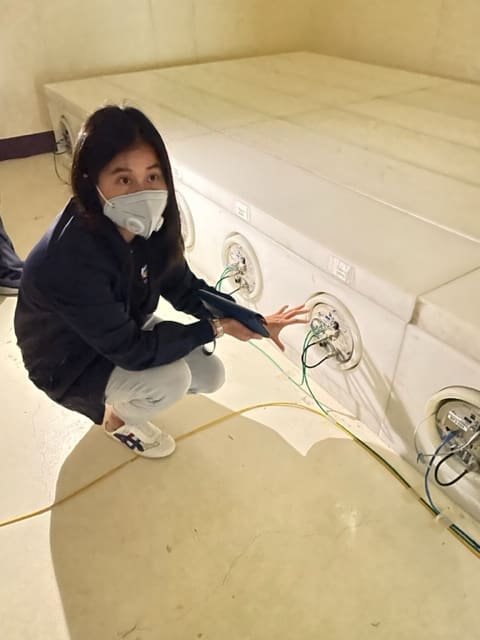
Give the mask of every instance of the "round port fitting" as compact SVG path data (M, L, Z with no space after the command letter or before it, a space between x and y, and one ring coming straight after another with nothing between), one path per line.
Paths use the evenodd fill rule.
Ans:
M324 292L320 292L310 297L306 302L306 306L309 310L310 327L318 343L314 349L320 358L331 356L326 361L326 365L344 371L352 370L358 366L362 357L363 347L359 329L352 315L344 304L334 296Z
M246 300L253 302L260 297L262 290L262 277L259 262L253 248L248 240L240 234L235 233L228 236L224 243L222 254L223 263L224 267L231 266L235 266L237 272L233 278L236 286L242 288L236 293Z

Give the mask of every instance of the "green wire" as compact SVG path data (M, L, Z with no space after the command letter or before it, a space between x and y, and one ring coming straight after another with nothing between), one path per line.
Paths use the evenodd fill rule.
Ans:
M237 270L236 268L230 265L227 265L227 266L222 273L220 277L215 286L215 288L221 291L222 283L225 279L227 279L235 274Z
M303 392L305 391L304 384L309 394L320 410L328 417L333 410L319 402L310 386L307 368L302 363L302 378L300 384L295 380L277 363L275 359L252 341L248 341L250 345L259 351L299 389ZM398 471L384 458L374 449L361 440L346 427L341 425L344 430L355 440L368 450L377 458L383 462L404 484L408 485L408 483ZM311 328L307 333L305 337L302 349L303 354L306 349L313 341L317 337ZM221 280L228 269L228 266L220 278Z
M271 356L253 342L249 342L254 348L261 352L297 387L302 391L305 391L302 385L305 384L309 394L321 411L328 416L332 410L327 407L318 401L310 385L306 368L302 365L302 383L300 384L293 379ZM352 437L355 441L359 443L387 466L405 485L409 486L409 484L397 470L384 458L377 451L361 440L352 432L342 424L342 429ZM316 336L312 331L309 331L304 341L303 350L307 347Z
M302 391L305 391L302 386L287 373L270 355L257 345L251 341L248 343L253 347L259 351L269 360L296 386Z
M302 354L305 353L306 348L310 345L311 341L314 336L314 334L312 330L311 330L307 332L303 345L302 350ZM303 385L305 383L307 376L307 369L303 364L303 357L302 360L302 379L301 384Z
M299 389L303 392L305 392L304 384L307 385L308 392L319 408L325 415L329 416L332 409L320 403L315 396L308 383L307 370L303 365L302 368L302 379L300 383L293 379L273 358L260 347L250 340L249 344L260 352L269 360ZM303 350L310 344L311 340L315 337L312 331L308 331L303 346Z
M225 269L221 275L215 286L216 289L221 290L222 282L230 276L228 275L227 275L229 270Z
M295 381L273 358L257 345L252 342L249 342L254 348L261 352L297 387L304 392L305 390L302 385L303 384L305 384L309 394L321 411L328 416L332 410L319 402L310 386L306 369L302 365L303 373L302 380L302 384ZM404 484L408 484L407 482L395 468L377 452L367 444L361 440L352 432L342 424L341 427L347 433L356 441L360 443L376 457L388 466L391 470ZM304 349L315 337L312 331L309 331L304 342Z
M302 366L303 373L302 378L302 383L300 384L293 379L271 356L253 342L249 342L254 348L261 352L294 384L302 391L305 391L302 385L305 384L309 394L321 411L328 416L333 411L318 401L310 385L306 368ZM405 486L410 486L408 482L385 458L369 445L360 439L346 427L342 424L338 423L347 434L355 441L360 444L377 458L383 462ZM309 330L304 342L303 349L305 349L316 336Z
M307 369L302 362L302 379L300 384L296 381L267 353L257 345L250 341L249 344L260 352L271 362L298 388L303 392L305 391L303 385L305 385L309 394L321 411L328 417L333 410L320 403L316 397L310 386ZM393 465L389 463L386 459L373 448L355 435L352 431L339 422L335 421L337 425L355 441L386 466L402 484L408 488L413 488L410 484ZM478 551L478 543L463 530L453 523L448 527L453 531L474 551ZM306 349L316 337L317 337L311 328L307 333L302 348L302 354ZM221 284L223 280L227 278L230 271L235 271L232 267L227 267L223 272L215 288L221 289ZM436 513L424 499L419 496L420 501L434 514Z

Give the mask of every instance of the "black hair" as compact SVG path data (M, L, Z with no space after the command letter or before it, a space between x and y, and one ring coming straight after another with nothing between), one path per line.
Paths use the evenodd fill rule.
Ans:
M71 172L71 182L73 194L79 213L93 223L103 214L103 207L97 189L99 174L116 155L142 142L151 146L157 155L168 190L168 201L164 216L164 223L161 230L165 243L167 266L173 266L183 259L184 245L181 233L180 215L176 198L171 167L167 151L163 139L153 124L144 113L133 107L112 105L100 108L89 116L84 125L75 146Z

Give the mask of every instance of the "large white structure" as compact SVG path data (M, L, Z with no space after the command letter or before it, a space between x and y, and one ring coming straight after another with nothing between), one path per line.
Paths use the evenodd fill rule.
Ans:
M191 264L214 282L227 264L236 265L240 297L263 313L287 302L297 304L309 300L319 341L312 358L330 357L312 372L317 381L404 457L416 464L415 430L418 448L432 454L450 428L458 433L443 452L459 450L441 465L443 477L450 482L467 468L470 473L446 490L480 519L479 469L480 443L480 272L480 88L443 79L377 67L305 52L140 72L47 85L47 97L58 146L67 151L85 116L101 104L126 102L145 110L164 136L172 156L177 188L183 197L183 223ZM298 326L285 333L289 356L298 364L306 331Z

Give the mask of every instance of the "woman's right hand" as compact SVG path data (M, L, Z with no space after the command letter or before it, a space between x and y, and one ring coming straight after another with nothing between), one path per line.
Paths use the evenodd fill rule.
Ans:
M263 336L251 330L241 323L236 320L232 318L224 318L220 320L220 321L225 333L234 337L242 341L248 341L252 339L262 339Z

